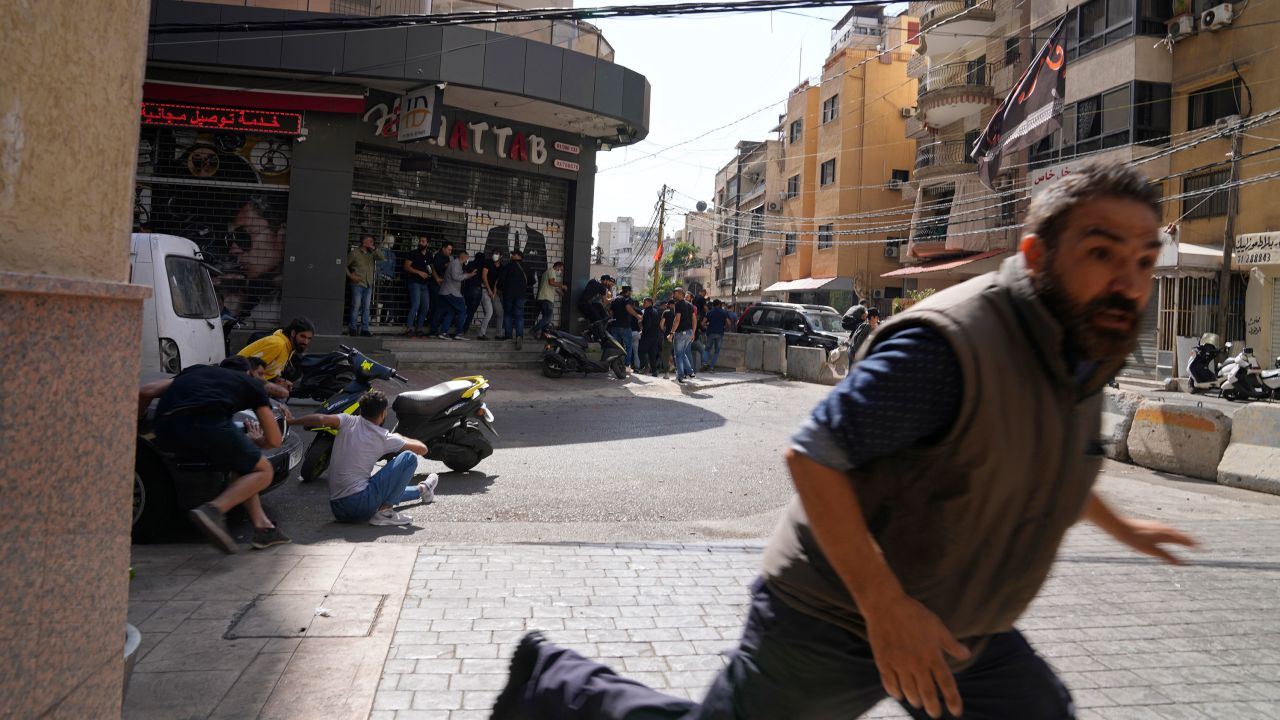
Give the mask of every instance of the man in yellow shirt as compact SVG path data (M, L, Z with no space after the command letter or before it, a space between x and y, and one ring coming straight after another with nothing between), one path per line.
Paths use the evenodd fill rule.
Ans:
M293 384L280 376L295 352L300 354L305 352L314 336L314 325L304 317L293 318L284 328L276 330L273 334L255 341L238 352L239 356L259 358L266 364L264 378L267 382L268 393L278 397L286 397Z

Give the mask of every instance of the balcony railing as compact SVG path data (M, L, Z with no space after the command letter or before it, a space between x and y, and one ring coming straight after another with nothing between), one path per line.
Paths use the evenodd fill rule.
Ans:
M540 7L539 3L520 6L497 2L484 2L477 0L183 0L235 6L247 6L352 16L377 17L400 15L422 15L523 10ZM469 26L541 42L613 62L615 52L597 27L587 22L576 20L529 20L495 23L480 23Z
M911 12L919 12L920 25L922 29L926 29L940 22L982 4L986 10L991 10L991 0L980 1L976 0L944 0L939 2L933 2L911 3Z
M978 61L952 63L933 67L919 80L917 97L922 97L927 93L955 87L980 87L991 88L995 68L995 64Z
M916 171L939 166L967 164L977 164L970 155L970 148L967 142L963 140L948 140L922 145L918 148L915 166Z

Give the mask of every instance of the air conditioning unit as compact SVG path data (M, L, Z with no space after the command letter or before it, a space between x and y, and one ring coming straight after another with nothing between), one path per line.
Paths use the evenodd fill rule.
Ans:
M883 289L872 289L872 299L883 299L883 293L884 293Z
M1231 24L1233 17L1233 11L1231 3L1225 3L1216 6L1204 11L1200 17L1200 24L1202 29L1214 31Z
M915 116L915 107L900 107L900 116L903 118L910 118Z
M774 201L770 201L767 205L767 210L775 212L781 210L781 203Z
M904 181L895 178L888 181L887 186L889 190L901 190L904 186Z
M1226 132L1236 129L1241 123L1242 120L1240 115L1230 115L1215 120L1215 131L1220 132Z
M899 251L899 247L895 244L887 244L884 249L884 257L889 258L894 258L898 257Z
M1168 21L1168 28L1169 36L1176 40L1192 35L1195 31L1194 18L1188 14L1183 14Z

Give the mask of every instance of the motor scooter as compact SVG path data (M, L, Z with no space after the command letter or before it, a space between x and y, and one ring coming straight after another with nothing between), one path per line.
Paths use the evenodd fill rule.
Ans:
M1202 391L1216 390L1220 389L1218 335L1207 333L1201 336L1200 341L1195 347L1187 365L1188 378L1190 382L1189 392L1193 394Z
M1240 354L1228 358L1219 371L1220 387L1220 397L1229 400L1242 400L1246 401L1264 399L1269 399L1272 395L1272 391L1263 385L1261 379L1262 371L1251 347L1245 347ZM1226 347L1228 353L1230 352L1231 342Z
M625 379L627 373L625 348L610 334L604 330L604 320L595 323L589 328L586 335L580 336L559 330L553 325L546 326L542 331L545 346L542 362L542 372L548 378L558 378L569 372L595 373L612 372L617 379ZM592 342L599 342L602 348L601 358L596 361L587 355Z
M357 378L344 352L333 352L313 356L295 353L282 372L282 376L293 383L289 396L297 398L307 398L323 402L338 393Z
M1280 357L1276 357L1273 369L1262 371L1259 377L1260 382L1270 393L1272 399L1280 399Z
M428 447L426 458L441 462L454 471L468 471L493 452L493 445L480 428L487 429L496 439L497 433L493 426L494 416L482 399L490 386L483 376L470 376L447 381L425 389L400 393L391 404L397 422L391 431L422 442ZM358 350L344 345L339 348L355 378L315 412L322 414L358 414L361 397L371 389L374 380L409 382L394 369L372 360ZM321 476L328 467L337 430L321 426L306 429L317 434L305 456L300 470L301 482L308 482Z

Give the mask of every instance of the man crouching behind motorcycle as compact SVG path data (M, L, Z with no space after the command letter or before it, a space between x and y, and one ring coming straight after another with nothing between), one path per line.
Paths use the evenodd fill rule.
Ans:
M261 359L266 365L265 375L267 393L274 397L287 398L292 388L292 383L280 376L294 355L304 354L314 336L314 324L305 317L295 317L286 326L242 348L237 354L244 357L255 357Z
M424 443L389 431L382 426L388 412L388 400L381 391L372 390L361 396L358 415L311 414L289 420L289 424L309 427L324 426L338 430L329 465L330 506L335 518L341 522L367 522L375 526L408 525L411 519L393 509L398 504L420 500L425 504L433 502L438 476L432 473L422 482L410 486L418 465L417 457L428 453ZM370 476L373 466L381 457L395 455L382 469Z

